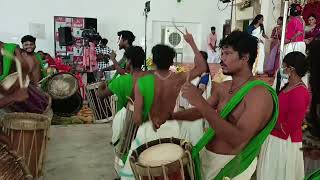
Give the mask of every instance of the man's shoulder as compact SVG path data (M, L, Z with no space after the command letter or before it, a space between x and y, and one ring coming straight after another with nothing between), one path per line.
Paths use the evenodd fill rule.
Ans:
M246 100L253 103L264 103L266 104L272 102L273 100L271 92L265 86L257 85L258 86L253 87L248 93L245 97L245 101Z

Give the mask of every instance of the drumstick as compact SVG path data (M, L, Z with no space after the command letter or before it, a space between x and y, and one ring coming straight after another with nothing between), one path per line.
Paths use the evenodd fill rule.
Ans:
M175 23L174 19L172 19L172 23L176 30L177 30L184 35L185 35L185 33L177 27L176 23Z
M122 36L121 34L118 41L118 45L119 45L122 38Z
M47 76L39 81L38 84L40 84L45 80L51 77L53 75L48 75L50 76Z
M187 72L186 82L190 82L190 72Z
M4 55L10 57L8 58L14 59L15 63L16 63L16 67L18 75L20 88L23 88L24 87L23 82L22 73L22 69L20 60L15 56L12 55L3 49L1 49L1 53Z

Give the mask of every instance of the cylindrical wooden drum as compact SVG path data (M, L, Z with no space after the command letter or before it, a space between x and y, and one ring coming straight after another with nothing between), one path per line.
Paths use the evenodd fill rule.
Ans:
M191 157L191 153L192 145L179 139L173 138L165 138L161 139L155 140L142 145L132 152L130 159L130 164L134 174L136 180L194 180L194 167L193 162Z
M112 113L111 104L111 100L108 96L108 98L100 98L98 94L98 90L99 86L106 82L98 82L96 83L90 84L86 86L86 94L88 99L89 105L93 112L95 120L106 120L110 119L110 121L113 114Z
M128 155L131 145L132 141L135 139L138 128L138 126L134 123L133 118L133 113L134 109L133 102L134 101L130 100L127 105L126 109L127 109L124 125L124 127L122 130L118 143L116 143L115 148L115 152L119 158L123 159L124 157Z
M14 151L10 151L7 147L7 146L1 143L0 144L0 180L32 180L33 178L29 170L25 164L23 158L19 157Z
M60 73L54 75L50 78L46 84L46 87L44 87L45 91L51 96L52 100L52 109L54 113L60 116L71 116L76 114L81 110L83 103L83 101L81 95L79 91L78 79L71 74L67 73Z
M46 150L48 138L48 130L50 125L48 117L43 115L30 113L9 113L5 114L1 121L2 131L9 137L12 148L14 150L21 156L24 158L26 163L30 170L34 178L38 178L42 173L45 152Z

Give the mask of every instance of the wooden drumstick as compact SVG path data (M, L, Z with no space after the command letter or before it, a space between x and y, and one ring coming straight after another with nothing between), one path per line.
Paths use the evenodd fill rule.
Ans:
M174 19L172 19L172 23L176 30L177 30L184 35L185 35L185 33L177 27L176 23L175 23Z
M119 45L122 38L122 36L121 34L118 41L118 45Z
M190 72L187 72L186 83L189 82L190 82Z

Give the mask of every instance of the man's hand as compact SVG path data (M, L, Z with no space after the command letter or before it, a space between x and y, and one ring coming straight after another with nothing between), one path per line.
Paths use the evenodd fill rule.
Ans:
M186 29L186 33L184 34L184 38L186 42L190 44L193 43L194 43L194 39L192 35L193 34L190 34Z
M181 90L182 92L182 97L186 98L191 105L196 106L200 101L203 97L202 98L201 92L198 88L189 82L186 82L183 86Z
M113 50L110 54L110 59L114 61L115 59L116 61L116 54Z
M99 97L105 97L106 93L105 93L107 88L106 83L101 84L98 88L98 93Z
M28 93L27 88L22 88L17 90L12 94L13 98L12 97L13 101L18 102L22 102L29 98L29 97Z

